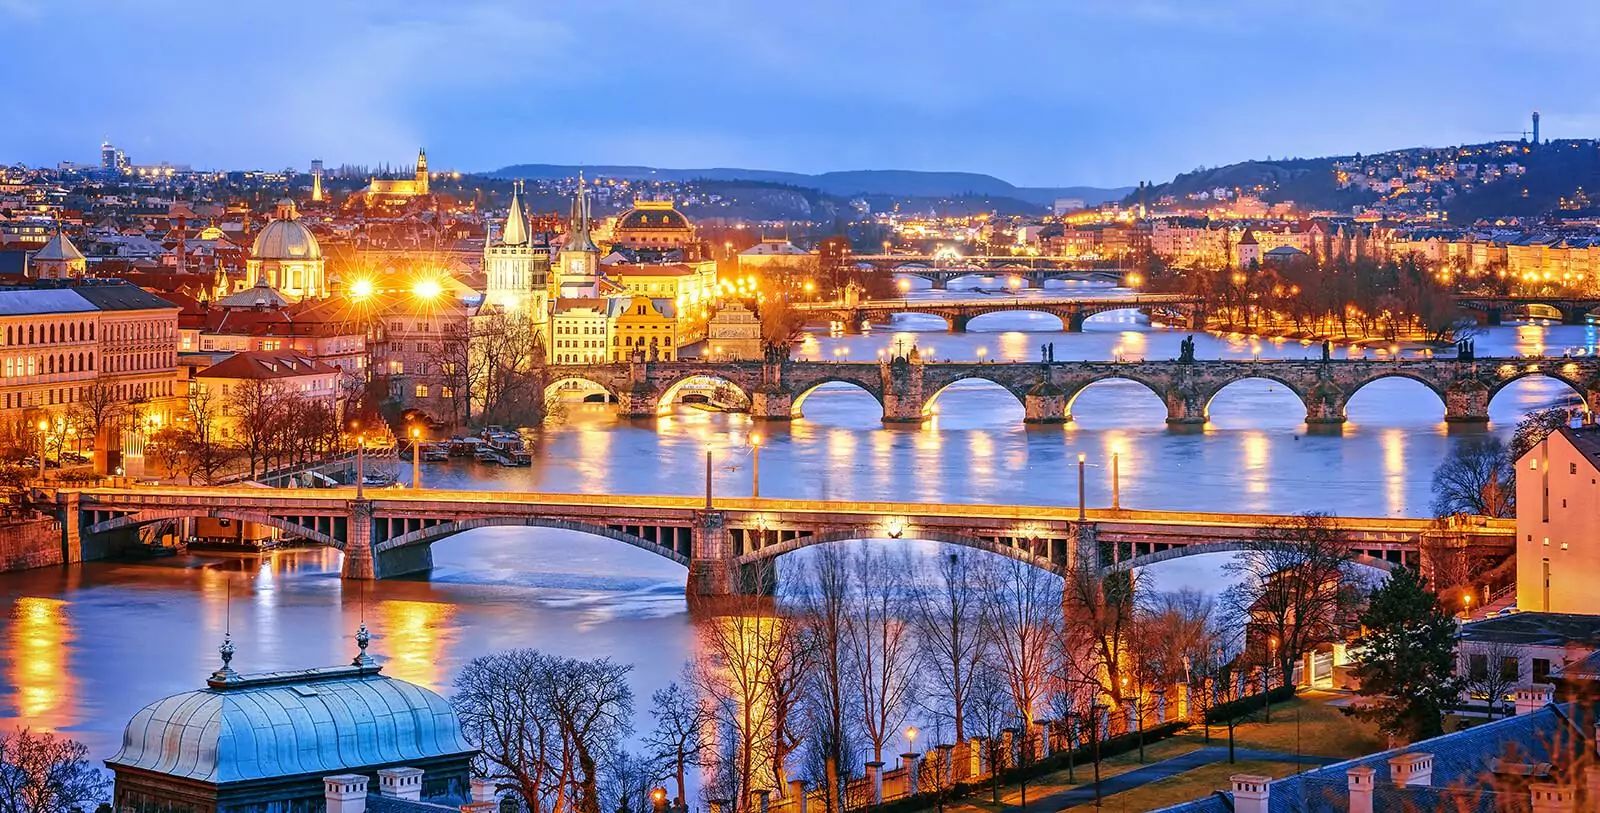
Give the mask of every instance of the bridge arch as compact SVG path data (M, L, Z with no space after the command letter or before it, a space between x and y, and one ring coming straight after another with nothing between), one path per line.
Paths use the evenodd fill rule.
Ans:
M1435 418L1444 416L1448 409L1445 389L1438 382L1417 374L1401 371L1383 371L1352 384L1349 390L1343 393L1344 408L1347 415L1357 395L1370 385L1383 380L1399 380L1413 382L1424 387L1436 396L1439 409ZM1358 412L1363 412L1369 408L1357 403Z
M800 549L837 542L862 541L887 538L881 525L870 525L801 536L779 542L739 556L733 560L736 565L751 565L771 560ZM1026 550L990 539L932 529L909 528L900 536L891 538L897 539L929 541L965 547L1011 558L1059 574L1061 569L1046 556L1040 556Z
M582 383L604 390L607 401L613 402L617 401L617 393L614 387L608 382L597 377L577 372L562 371L557 373L557 377L550 381L545 388L546 397L560 394L563 390L563 385L571 383Z
M967 316L950 318L953 326L960 330L971 330L973 323L995 314L1034 314L1050 317L1060 322L1060 331L1069 333L1074 326L1073 314L1063 309L1040 305L1029 305L1026 300L1015 303L988 307L979 309ZM1053 328L1045 332L1054 332Z
M609 526L540 517L476 517L470 519L449 521L426 527L383 540L373 546L374 555L378 556L404 548L429 545L470 530L493 527L536 527L575 531L619 541L656 554L685 566L689 564L689 556L671 547Z
M678 395L685 386L697 381L707 381L726 385L735 389L743 404L748 405L751 400L750 388L742 384L733 378L713 372L687 372L670 379L661 389L656 408L658 413L668 412Z
M1212 542L1173 546L1164 550L1142 554L1101 567L1100 572L1102 576L1148 566L1167 561L1192 556L1219 553L1236 553L1245 550L1245 543L1230 541L1228 542ZM1398 563L1364 553L1359 553L1352 557L1351 562L1391 573Z
M1075 406L1078 400L1085 392L1098 385L1113 381L1130 381L1138 384L1154 394L1164 414L1167 410L1167 396L1164 385L1143 378L1132 374L1119 371L1103 376L1070 383L1064 387L1065 395L1066 417L1070 420L1075 420Z
M1514 383L1531 378L1543 378L1556 381L1566 386L1576 396L1576 400L1586 414L1589 410L1589 407L1584 386L1575 380L1555 371L1542 368L1538 369L1520 369L1511 374L1500 379L1490 386L1487 397L1488 404L1492 404L1495 397Z
M803 418L803 405L818 389L828 384L843 384L866 393L874 399L881 409L885 403L880 384L867 382L845 376L830 376L808 379L804 386L799 388L794 394L791 405L791 418Z
M1302 411L1302 418L1307 410L1307 398L1298 385L1284 377L1265 372L1253 372L1247 376L1231 380L1216 387L1204 395L1204 414L1209 418L1216 400L1225 391L1238 385L1264 381L1280 385L1286 389L1297 400Z
M938 384L935 390L928 396L924 405L924 413L929 413L942 395L954 385L964 382L982 382L1005 391L1015 398L1018 406L1026 408L1026 388L1019 389L1007 382L1003 381L979 371L972 371L957 375Z
M91 534L107 533L126 528L140 526L163 520L205 518L225 519L238 522L249 522L271 527L312 542L342 550L346 542L330 533L325 533L285 518L248 510L196 506L191 508L148 509L100 521L84 528L84 533ZM84 510L101 510L95 506L87 505Z

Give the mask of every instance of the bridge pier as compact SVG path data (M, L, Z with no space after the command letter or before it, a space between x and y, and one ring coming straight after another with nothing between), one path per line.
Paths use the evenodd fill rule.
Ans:
M793 396L777 387L768 388L764 387L751 393L750 416L755 420L767 420L784 421L791 420L793 416Z
M1067 397L1063 391L1047 380L1042 380L1024 395L1025 423L1038 424L1056 424L1069 422L1071 418L1067 413Z
M376 578L373 548L373 529L372 505L369 500L356 500L349 503L348 537L345 543L341 577L345 579L364 580L372 580Z
M968 332L968 325L973 317L961 315L952 315L947 318L947 328L949 332L958 333L963 333Z
M1166 401L1168 416L1165 422L1170 426L1194 426L1206 424L1207 419L1204 400L1193 394L1177 390L1167 392Z
M1078 333L1083 331L1087 316L1081 309L1073 308L1062 315L1063 330L1066 332Z
M1562 322L1565 325L1581 325L1586 324L1587 320L1588 310L1581 306L1574 305L1561 308Z
M1463 379L1450 385L1445 391L1445 421L1451 423L1485 423L1489 421L1488 408L1490 397L1489 388L1481 382L1474 379Z
M82 533L82 518L80 504L80 495L76 492L57 492L58 516L61 522L62 536L62 564L71 564L83 561L84 557Z
M1307 411L1306 422L1309 426L1343 425L1347 420L1346 402L1342 394L1335 389L1329 382L1324 381L1304 398Z
M645 387L636 385L630 388L617 390L617 413L619 417L633 419L656 418L659 408L658 397L654 392Z
M723 512L712 510L694 511L691 530L691 553L686 586L686 592L690 600L728 596L734 593L732 555L732 543L726 527L726 517Z

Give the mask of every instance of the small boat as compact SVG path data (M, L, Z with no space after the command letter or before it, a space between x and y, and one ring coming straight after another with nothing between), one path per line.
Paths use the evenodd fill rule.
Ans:
M439 444L433 443L421 444L420 453L422 462L445 462L448 458L448 453L446 449Z
M499 454L497 450L485 444L477 448L474 453L474 457L478 463L495 463L499 462Z

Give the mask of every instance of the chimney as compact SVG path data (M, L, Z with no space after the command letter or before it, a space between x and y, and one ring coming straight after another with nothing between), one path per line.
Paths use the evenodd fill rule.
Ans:
M412 801L420 801L421 795L423 770L409 767L384 768L378 771L380 796Z
M1431 753L1413 752L1390 758L1388 762L1392 781L1397 787L1420 786L1431 786L1431 775L1434 758Z
M324 777L326 813L365 813L368 781L368 776L354 774L342 774Z
M475 802L491 802L496 800L497 796L496 784L493 779L474 777L470 781L470 801Z
M1242 774L1237 774L1230 777L1234 802L1234 813L1267 813L1269 805L1270 787L1271 778L1265 776Z
M1574 789L1548 782L1535 782L1529 784L1531 813L1574 813L1577 809Z
M1347 780L1349 803L1348 808L1350 813L1373 813L1374 776L1375 770L1369 766L1362 765L1351 768L1347 771Z
M1515 714L1520 715L1537 710L1551 703L1553 699L1554 687L1548 684L1527 684L1517 687L1514 691Z

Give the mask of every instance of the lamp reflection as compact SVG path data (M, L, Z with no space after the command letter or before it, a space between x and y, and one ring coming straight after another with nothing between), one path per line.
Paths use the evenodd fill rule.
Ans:
M21 719L34 728L57 730L71 724L70 712L76 683L67 663L67 654L75 637L66 602L58 599L38 597L20 597L12 608L9 641L11 667L9 680L16 690L16 705Z
M384 664L385 674L437 690L442 688L441 660L456 607L443 603L395 599L379 601L377 608L383 627L383 654L389 658Z

